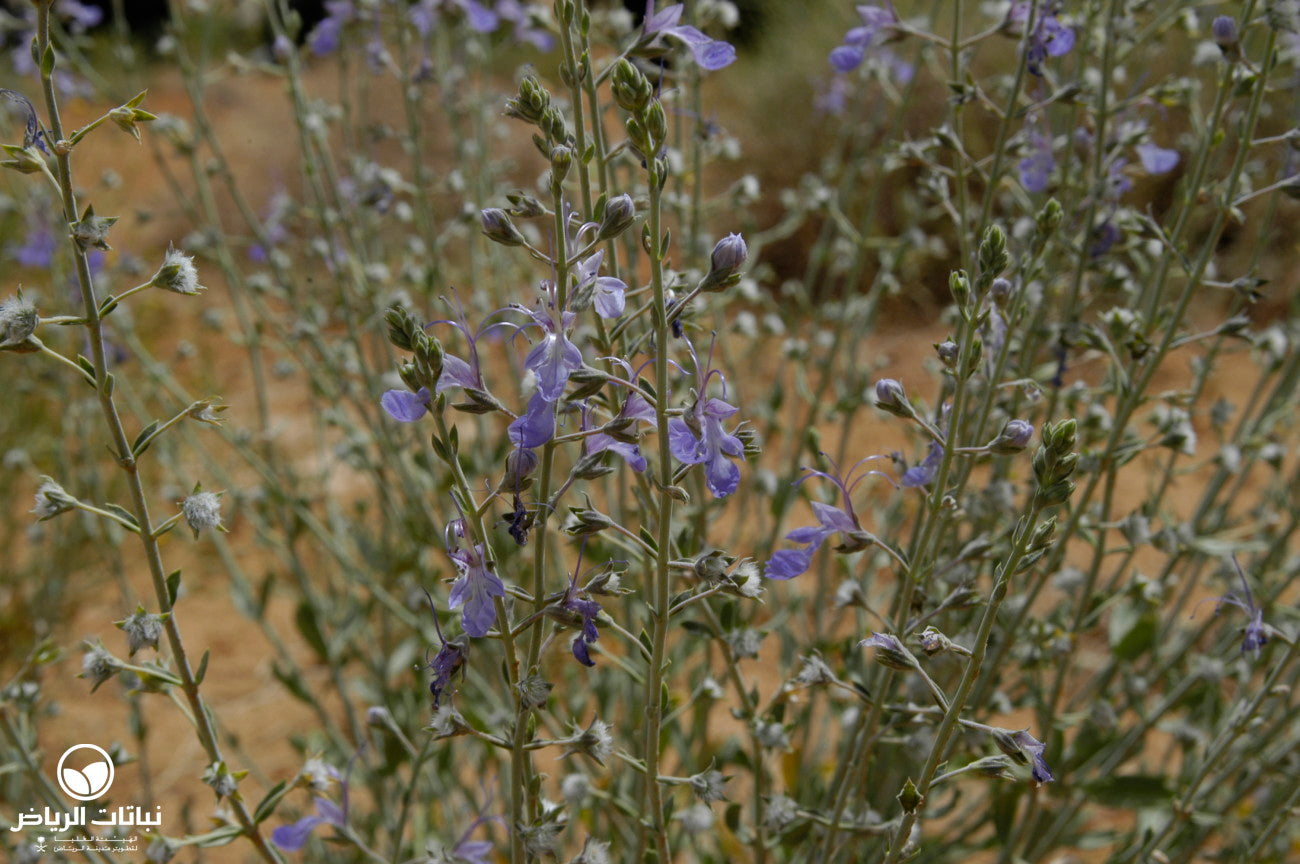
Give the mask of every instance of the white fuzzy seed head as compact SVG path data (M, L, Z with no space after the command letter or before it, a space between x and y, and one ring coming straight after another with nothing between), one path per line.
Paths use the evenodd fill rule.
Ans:
M166 253L163 264L153 279L151 284L177 294L192 296L197 295L207 289L199 284L197 272L191 257L173 248Z
M40 324L35 306L20 295L0 300L0 350L6 349L13 350L22 347ZM34 346L28 350L36 350Z
M209 492L197 492L182 500L181 509L186 522L193 532L196 540L200 531L207 529L222 529L219 494Z

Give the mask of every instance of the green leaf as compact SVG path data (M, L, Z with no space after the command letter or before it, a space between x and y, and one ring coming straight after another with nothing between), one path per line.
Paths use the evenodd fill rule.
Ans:
M210 656L210 650L205 650L195 673L194 678L196 686L202 683L205 676Z
M134 515L124 508L118 505L110 503L105 503L102 507L102 509L113 514L129 524L134 531L139 532L139 524Z
M271 815L288 788L288 780L283 780L273 786L257 805L253 815L254 824L259 824Z
M155 420L150 423L142 430L133 443L131 449L131 454L135 457L142 455L149 445L154 434L160 425L160 421Z
M1120 604L1112 609L1109 622L1109 636L1111 647L1119 660L1132 660L1148 652L1154 645L1158 628L1157 620L1153 613L1131 602Z
M329 661L329 651L323 634L319 626L315 612L310 603L304 600L298 605L295 615L295 623L299 632L318 655L322 661Z
M272 674L290 693L301 701L309 705L314 705L315 701L313 697L307 690L297 670L290 668L284 669L277 663L272 666Z
M1165 784L1165 778L1158 775L1130 774L1132 775L1113 775L1085 784L1083 788L1090 799L1107 807L1131 809L1167 806L1173 797L1173 793Z
M166 580L167 593L169 598L168 602L169 608L175 604L179 588L181 573L179 569L169 574Z
M734 833L738 831L741 823L742 807L740 803L736 802L728 805L725 811L724 817L724 821L728 828Z

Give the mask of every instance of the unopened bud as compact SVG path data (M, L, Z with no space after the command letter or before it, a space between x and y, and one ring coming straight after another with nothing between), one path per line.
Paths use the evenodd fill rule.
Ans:
M1223 15L1217 17L1213 20L1211 29L1214 42L1220 49L1224 56L1230 59L1237 59L1240 55L1239 34L1236 20L1230 16Z
M909 419L914 415L902 384L894 379L881 379L875 385L876 407L897 416Z
M632 198L626 194L621 194L611 199L606 203L597 235L597 240L607 240L619 236L631 225L635 218L636 210Z
M1014 419L1007 422L1000 433L988 446L993 453L1002 454L1008 454L1018 452L1024 449L1031 439L1034 431L1033 425L1024 420Z
M524 237L514 225L509 216L505 211L499 208L485 208L481 212L483 234L495 242L508 246L521 246L526 242Z

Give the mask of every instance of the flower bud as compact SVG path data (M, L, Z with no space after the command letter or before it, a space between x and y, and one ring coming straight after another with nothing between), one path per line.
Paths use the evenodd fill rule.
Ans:
M539 124L550 103L550 95L540 83L536 77L531 75L521 80L519 95L515 98L508 101L505 110L506 115L533 124Z
M872 647L876 649L875 660L880 664L896 670L909 670L915 667L915 661L900 641L894 636L887 634L874 633L870 638L860 641L859 646Z
M645 127L650 139L652 149L657 153L666 140L668 135L666 113L661 102L655 100L649 106L645 113Z
M1223 15L1215 18L1212 23L1211 30L1214 41L1226 58L1234 59L1240 56L1239 34L1236 20L1230 16Z
M631 197L625 193L611 199L606 203L597 235L597 240L607 240L619 236L632 224L636 215L635 205Z
M552 148L550 155L550 160L552 168L552 183L558 184L563 181L571 168L573 157L573 150L563 145Z
M492 240L506 246L517 246L524 245L525 239L514 225L509 216L505 211L499 208L485 208L481 212L483 234Z
M1007 422L1001 432L988 446L991 451L998 454L1007 454L1021 451L1026 447L1032 437L1034 430L1033 425L1024 420L1014 419Z
M1051 197L1035 217L1036 227L1040 236L1045 238L1054 233L1061 223L1063 216L1063 208L1057 199Z
M1014 284L1009 280L1002 277L995 278L990 287L990 296L994 303L1000 306L1004 306L1014 293Z
M505 196L512 206L509 214L521 218L533 218L543 215L546 211L542 204L533 196L521 191L509 193Z
M887 412L903 418L910 418L914 415L901 382L894 379L881 379L875 385L876 407Z
M624 58L619 60L614 69L612 77L612 90L616 101L622 109L634 115L640 114L653 96L653 87L647 78L631 62Z
M946 368L952 369L956 366L959 355L959 346L950 339L935 345L936 352L940 360Z
M1009 267L1010 259L1007 249L1007 236L1001 227L995 224L987 229L981 241L978 253L979 277L981 287L990 284L993 279Z
M747 246L742 236L736 233L730 233L716 243L711 254L709 281L721 282L737 274L747 259L748 255Z
M396 347L402 350L412 351L416 333L422 329L419 323L410 312L400 305L393 305L388 308L385 314L385 320L387 324L389 341Z
M963 307L967 305L970 299L971 294L970 281L968 276L964 270L955 270L950 274L949 287L954 300L958 305Z
M933 626L929 626L917 637L925 654L930 656L950 650L953 646L952 641L944 634Z

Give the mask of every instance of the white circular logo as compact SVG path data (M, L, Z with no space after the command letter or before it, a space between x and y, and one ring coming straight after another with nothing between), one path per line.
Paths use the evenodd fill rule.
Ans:
M114 780L115 770L112 759L106 751L94 744L78 744L63 752L56 769L56 778L59 785L66 794L75 800L86 801L95 800L106 793ZM74 757L73 764L81 767L65 767L70 757Z

